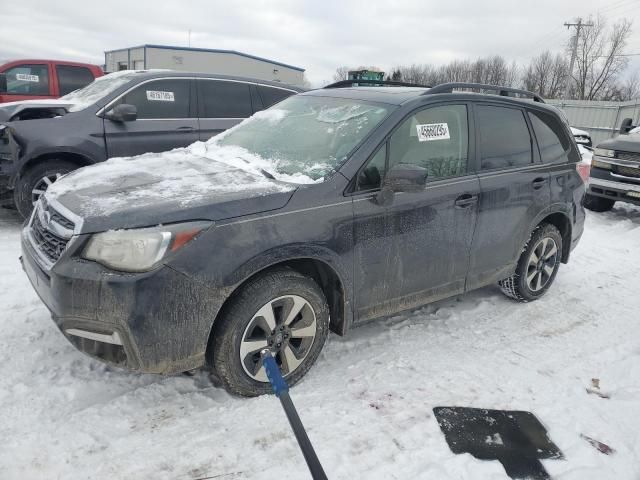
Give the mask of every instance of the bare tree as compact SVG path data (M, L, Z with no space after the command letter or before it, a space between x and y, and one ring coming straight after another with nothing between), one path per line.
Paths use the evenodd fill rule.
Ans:
M348 73L351 69L349 67L345 66L341 66L341 67L336 68L336 70L333 77L334 82L336 82L349 79L348 78Z
M574 96L579 99L593 100L608 96L614 88L618 76L627 67L628 59L622 55L631 31L632 21L625 19L615 24L610 30L606 28L606 20L600 16L593 23L591 27L583 29L577 45L576 70L574 74L575 82L575 89Z
M640 98L640 71L636 70L629 76L625 80L622 85L621 92L621 100L624 101Z
M550 51L546 51L532 59L530 64L524 69L522 77L522 87L527 90L536 92L547 98L558 98L562 95L564 86L568 72L568 66L566 58L559 54L553 56Z

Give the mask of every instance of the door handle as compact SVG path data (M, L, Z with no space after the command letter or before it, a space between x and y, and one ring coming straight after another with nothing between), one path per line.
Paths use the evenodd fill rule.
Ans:
M478 195L464 194L456 199L454 203L456 208L467 208L477 203L478 199Z
M182 132L191 132L195 131L195 128L190 126L183 126L179 127L175 130Z
M532 183L533 189L537 190L542 188L547 183L547 179L545 178L541 178L541 177L533 180Z

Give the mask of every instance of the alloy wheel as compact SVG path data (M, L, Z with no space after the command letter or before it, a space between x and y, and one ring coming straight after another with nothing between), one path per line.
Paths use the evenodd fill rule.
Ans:
M242 334L239 353L242 366L246 374L256 381L267 382L266 372L262 364L260 353L265 348L270 349L285 377L294 372L302 363L308 354L315 339L317 330L316 315L310 303L302 297L295 295L286 295L273 299L264 305L255 313Z
M56 174L47 175L43 177L36 183L31 192L31 197L32 203L35 207L35 205L51 184L58 180L62 175L61 173L54 173Z
M528 261L526 275L526 282L529 289L534 292L540 291L549 283L558 264L558 248L556 243L551 237L545 237L540 240L532 250Z

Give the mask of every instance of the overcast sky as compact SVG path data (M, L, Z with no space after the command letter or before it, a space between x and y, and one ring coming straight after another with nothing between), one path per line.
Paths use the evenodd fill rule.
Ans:
M99 2L74 0L21 0L2 2L0 37L0 59L38 57L75 60L104 64L104 51L148 43L186 46L191 28L191 46L235 50L306 68L308 79L316 86L330 80L337 66L378 65L387 72L395 65L417 63L444 63L454 59L463 59L496 54L523 63L545 49L562 50L570 34L562 23L601 12L612 23L624 17L634 20L633 33L627 48L628 53L640 53L640 0L540 0L536 2L432 0L376 1L323 0L307 1L293 0L244 2L204 0L169 2L139 0ZM640 56L632 57L631 68L640 70Z

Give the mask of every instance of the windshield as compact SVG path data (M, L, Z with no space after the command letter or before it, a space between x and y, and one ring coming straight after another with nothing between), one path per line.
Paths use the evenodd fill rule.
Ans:
M138 73L134 71L122 71L103 76L98 78L88 85L80 89L74 91L60 98L60 100L69 102L74 104L69 109L70 112L80 111L95 103L102 98L128 82Z
M301 95L290 97L270 109L257 113L236 127L213 139L208 143L222 147L235 147L245 150L251 157L258 157L262 164L267 164L272 168L263 168L276 176L283 175L291 176L302 175L309 177L314 181L319 181L343 162L351 151L385 118L394 106L373 104L356 100Z

